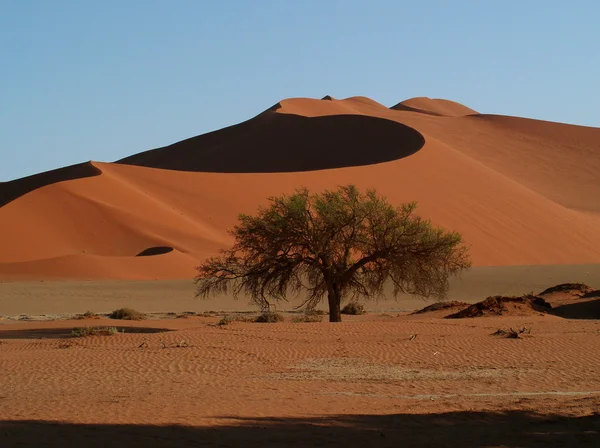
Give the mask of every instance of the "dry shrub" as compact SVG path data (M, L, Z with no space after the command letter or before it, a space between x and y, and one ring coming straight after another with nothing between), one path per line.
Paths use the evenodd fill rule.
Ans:
M317 315L322 316L328 314L325 310L317 309L306 309L304 313L306 315Z
M306 314L299 316L295 316L292 320L293 323L317 323L322 321L322 315L310 314Z
M146 319L146 315L136 310L129 308L123 308L115 310L109 314L109 318L113 319L128 320L142 320Z
M217 324L218 326L222 326L227 325L235 321L236 321L235 316L229 315L224 315Z
M520 328L514 329L512 327L508 329L499 329L491 335L498 336L503 336L507 338L513 338L517 339L521 337L521 335L526 334L530 334L531 332L531 328L524 327Z
M98 319L101 317L100 316L93 312L88 310L85 313L76 315L75 318L76 319L80 320L87 319Z
M280 314L275 312L269 311L265 312L264 312L255 318L257 319L253 320L257 323L273 323L282 322L284 321L284 317Z
M354 315L361 315L366 313L365 309L363 305L356 302L351 302L344 306L341 310L341 314Z

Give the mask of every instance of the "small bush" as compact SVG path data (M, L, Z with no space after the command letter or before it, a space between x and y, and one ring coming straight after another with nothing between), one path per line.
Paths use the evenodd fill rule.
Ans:
M275 312L267 311L269 312L264 312L257 317L256 316L255 322L260 323L273 323L282 322L284 321L284 317L280 314Z
M235 316L230 315L226 315L221 318L221 319L217 324L218 326L222 326L227 325L235 321Z
M311 314L304 314L306 315L296 316L292 319L293 324L294 323L315 323L320 322L322 321L322 317L321 315Z
M511 328L507 329L499 329L491 335L498 336L503 336L507 338L513 338L518 339L524 334L531 334L531 328L524 327L515 329Z
M97 314L89 310L85 312L86 313L76 315L76 317L75 318L80 320L87 319L98 319L101 317L97 315Z
M354 315L361 315L366 313L366 312L363 305L356 302L351 302L344 306L341 311L341 314Z
M220 326L227 325L234 322L256 322L256 318L248 316L246 316L238 314L230 314L222 317L222 319L216 324Z
M316 309L306 309L305 311L305 315L317 315L322 316L327 314L328 313L324 310Z
M73 337L83 337L99 335L114 335L118 333L118 330L114 327L77 327L72 330L71 335Z
M112 311L108 317L112 319L129 320L142 320L146 319L146 315L136 310L129 308L123 308Z

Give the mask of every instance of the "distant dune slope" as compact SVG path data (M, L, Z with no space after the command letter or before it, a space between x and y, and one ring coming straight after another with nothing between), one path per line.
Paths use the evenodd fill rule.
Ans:
M459 109L450 101L454 116L390 109L368 98L355 97L344 100L290 99L281 102L247 122L155 150L134 155L115 164L90 163L51 172L1 185L0 232L0 279L79 278L151 279L190 278L195 263L231 243L227 230L235 223L238 213L251 213L270 196L292 192L301 185L316 191L351 183L380 190L392 202L419 201L419 213L441 226L460 231L471 248L474 263L481 266L600 263L600 218L597 200L600 193L599 129L488 115L457 116ZM137 258L140 253L155 254Z
M436 116L455 117L477 114L479 113L463 105L452 101L441 99L432 99L425 97L419 97L403 101L392 107L392 109L400 111L405 111L422 113Z
M60 182L99 175L101 173L91 162L87 162L46 172L7 182L0 182L0 207L30 192L47 185Z

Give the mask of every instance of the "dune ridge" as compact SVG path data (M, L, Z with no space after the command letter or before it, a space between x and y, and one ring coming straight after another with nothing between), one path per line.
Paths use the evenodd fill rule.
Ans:
M430 115L448 117L457 117L469 115L476 115L478 112L459 103L443 99L433 99L426 97L417 97L400 102L390 109L401 111L416 112Z
M234 224L238 213L251 213L270 196L292 192L301 185L316 191L351 183L363 188L376 188L392 202L419 201L418 213L440 225L461 232L470 246L475 266L599 263L600 255L600 204L600 181L596 174L600 168L600 129L503 116L462 114L467 108L452 102L434 102L450 109L444 115L384 106L363 96L339 100L330 97L325 100L302 98L284 100L244 123L134 155L113 163L90 162L46 173L0 185L0 247L0 279L53 278L160 279L192 277L196 262L232 243L226 230ZM144 257L135 256L156 247L173 248L170 252ZM415 108L423 103L410 100L404 104Z

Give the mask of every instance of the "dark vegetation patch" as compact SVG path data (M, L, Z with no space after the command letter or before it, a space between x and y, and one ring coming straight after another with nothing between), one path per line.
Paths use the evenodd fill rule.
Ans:
M34 339L60 339L73 337L73 332L74 328L70 327L63 328L52 328L30 329L8 330L0 330L0 339L25 339L29 340ZM147 334L160 333L172 331L164 328L142 327L130 327L118 326L109 328L116 328L118 333L141 334Z
M71 335L73 337L83 337L101 335L105 336L114 335L118 334L118 331L116 327L92 327L86 326L88 327L77 327L72 330Z

